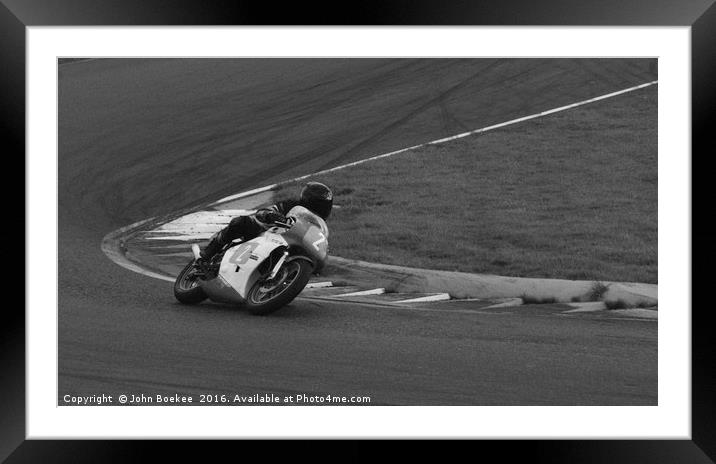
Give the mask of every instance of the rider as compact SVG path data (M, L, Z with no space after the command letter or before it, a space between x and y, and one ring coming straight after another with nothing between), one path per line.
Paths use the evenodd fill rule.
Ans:
M241 237L246 241L256 237L268 228L270 224L279 221L285 221L286 214L295 206L303 206L325 220L329 217L332 208L333 194L329 187L319 182L308 182L301 190L299 199L291 199L279 202L269 207L261 209L251 215L234 217L227 226L213 235L209 243L201 252L201 259L208 261L226 245L235 239Z

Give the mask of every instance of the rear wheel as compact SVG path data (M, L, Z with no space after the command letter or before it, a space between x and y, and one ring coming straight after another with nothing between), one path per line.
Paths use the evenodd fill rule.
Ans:
M256 315L265 315L273 312L291 302L303 289L309 280L314 267L311 263L303 259L295 259L285 262L274 279L263 278L258 280L248 292L246 305L250 313Z
M181 272L176 279L174 285L174 295L177 300L184 304L195 304L204 300L208 297L199 284L199 276L197 273L198 270L195 265L195 261L193 259Z

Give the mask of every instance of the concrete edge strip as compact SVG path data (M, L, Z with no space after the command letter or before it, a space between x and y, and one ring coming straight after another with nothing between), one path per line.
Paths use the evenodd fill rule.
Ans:
M385 293L385 288L377 288L373 289L365 290L353 292L341 294L336 294L330 296L334 298L340 297L357 296L376 295L380 295Z
M658 83L658 79L635 86L574 103L526 116L514 119L493 125L420 144L387 153L374 156L353 162L269 185L252 190L228 196L208 205L213 206L255 194L265 192L281 185L306 179L313 176L320 175L354 166L367 162L391 156L426 146L439 144L511 125L533 119L563 111L595 102L613 97L644 88Z
M409 303L426 302L441 301L450 299L450 295L447 293L437 293L437 294L420 297L403 300L395 301L392 303Z

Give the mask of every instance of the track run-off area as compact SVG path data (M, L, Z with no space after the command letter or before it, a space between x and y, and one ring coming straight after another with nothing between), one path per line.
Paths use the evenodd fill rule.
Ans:
M549 306L479 310L466 306L444 311L428 302L408 308L302 297L271 317L257 318L234 308L211 304L186 307L174 301L169 282L147 277L111 263L98 246L106 234L138 221L208 204L243 191L433 141L438 141L652 82L657 78L647 60L424 60L340 59L286 60L117 60L80 61L59 68L59 405L64 395L123 394L325 394L370 396L372 405L632 405L657 403L657 323L551 310Z

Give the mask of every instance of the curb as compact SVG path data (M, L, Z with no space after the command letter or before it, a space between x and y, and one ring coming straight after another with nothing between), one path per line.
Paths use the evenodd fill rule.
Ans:
M529 297L537 301L568 303L578 301L588 301L596 282L558 279L524 278L423 269L373 263L330 256L323 276L336 280L350 280L354 285L374 287L382 287L391 292L402 292L406 293L421 292L448 293L452 298L461 299L473 298L480 299L491 299L500 298L511 299ZM601 296L600 300L606 301L621 300L628 306L657 306L658 285L654 284L611 282L600 282L608 288Z

